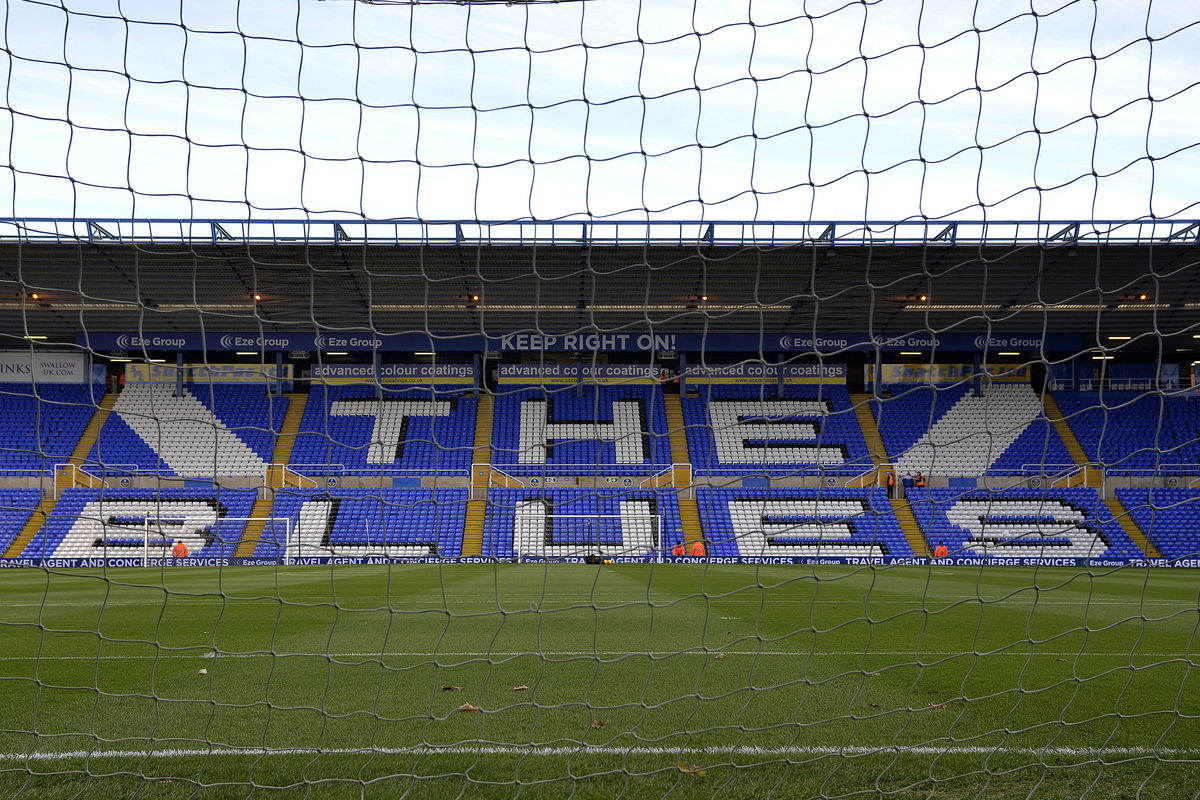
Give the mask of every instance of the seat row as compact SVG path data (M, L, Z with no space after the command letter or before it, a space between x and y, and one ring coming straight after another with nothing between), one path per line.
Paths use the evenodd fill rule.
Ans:
M148 472L192 478L260 475L271 460L289 401L251 385L186 384L179 394L173 384L134 384L125 387L84 459L88 469L109 475ZM996 383L978 398L969 386L888 385L886 397L868 401L890 460L902 472L957 477L1063 472L1075 463L1039 397L1028 385ZM696 475L778 475L865 471L873 465L847 388L835 385L717 386L681 398L689 460ZM672 464L671 431L660 386L579 386L556 388L520 386L497 395L491 431L492 461L500 469L523 475L613 474L652 475ZM313 473L375 475L436 474L466 475L475 454L478 401L466 391L432 392L427 388L340 385L313 387L288 461ZM1104 465L1109 475L1200 475L1200 397L1132 392L1060 392L1055 397L1088 461ZM99 386L0 384L0 476L45 474L75 452L100 398Z
M468 489L385 489L279 490L269 516L250 521L256 491L204 489L77 489L65 491L47 521L21 551L27 557L92 558L166 555L178 541L200 557L231 557L249 530L257 540L252 554L266 558L320 556L456 557L463 555ZM1144 555L1093 488L987 491L914 488L908 501L925 539L931 546L944 545L955 555L1002 558L1140 558ZM914 551L882 489L815 489L700 488L697 503L709 557L911 556ZM671 490L607 489L494 489L489 492L481 554L500 559L552 559L592 553L650 558L687 541L677 497ZM1168 558L1195 557L1200 550L1200 490L1126 490L1117 493L1132 519ZM36 490L0 491L0 542L7 551L40 501Z

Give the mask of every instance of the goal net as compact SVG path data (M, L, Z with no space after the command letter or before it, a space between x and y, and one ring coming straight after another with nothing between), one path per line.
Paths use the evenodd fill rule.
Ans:
M0 560L0 772L0 797L756 797L1193 797L1200 774L1197 609L1200 526L1200 211L1197 207L1200 14L1195 3L1142 0L512 0L282 0L272 3L13 0L0 6Z

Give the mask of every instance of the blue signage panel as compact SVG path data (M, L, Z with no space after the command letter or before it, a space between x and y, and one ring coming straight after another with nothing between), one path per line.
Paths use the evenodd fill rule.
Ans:
M836 557L804 556L754 557L713 557L663 556L666 562L688 564L741 564L884 566L927 566L932 563L941 566L999 566L1101 568L1152 567L1157 568L1200 568L1200 558L1167 559L1163 558L1133 559L1105 558L951 557L934 559L912 556ZM40 568L44 569L142 567L144 562L138 557L118 558L0 558L0 568ZM403 558L349 556L345 557L296 557L289 562L293 565L431 563L492 563L498 560L483 556L452 558L441 558L432 556ZM147 565L156 568L175 566L282 566L282 559L268 557L180 558L151 557ZM530 561L552 561L560 563L582 563L585 558L573 556L553 559L526 559ZM645 563L649 557L607 557L616 563Z
M221 351L244 350L285 351L292 350L477 352L482 351L521 352L649 352L664 351L804 354L813 352L830 355L848 352L913 350L976 351L1013 350L1030 353L1039 351L1076 352L1083 348L1082 334L1024 334L997 336L952 333L873 337L866 333L821 335L795 334L646 334L624 333L554 335L517 333L495 336L439 336L423 334L378 335L367 333L280 333L276 334L176 332L88 332L77 335L78 344L96 350L192 350Z

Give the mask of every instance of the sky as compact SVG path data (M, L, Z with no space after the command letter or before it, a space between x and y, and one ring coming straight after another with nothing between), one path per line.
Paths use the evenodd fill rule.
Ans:
M579 0L552 4L368 3L342 0L8 0L0 9L0 216L148 218L693 219L701 220L1110 219L1200 217L1195 187L1200 173L1200 2L1168 0Z

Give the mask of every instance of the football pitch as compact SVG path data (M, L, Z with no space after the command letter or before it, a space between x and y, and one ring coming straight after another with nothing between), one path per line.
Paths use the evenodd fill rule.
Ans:
M1018 568L448 564L320 567L8 571L0 585L0 796L37 798L458 797L593 798L1006 797L1194 797L1200 782L1200 656L1197 573L1190 570Z

